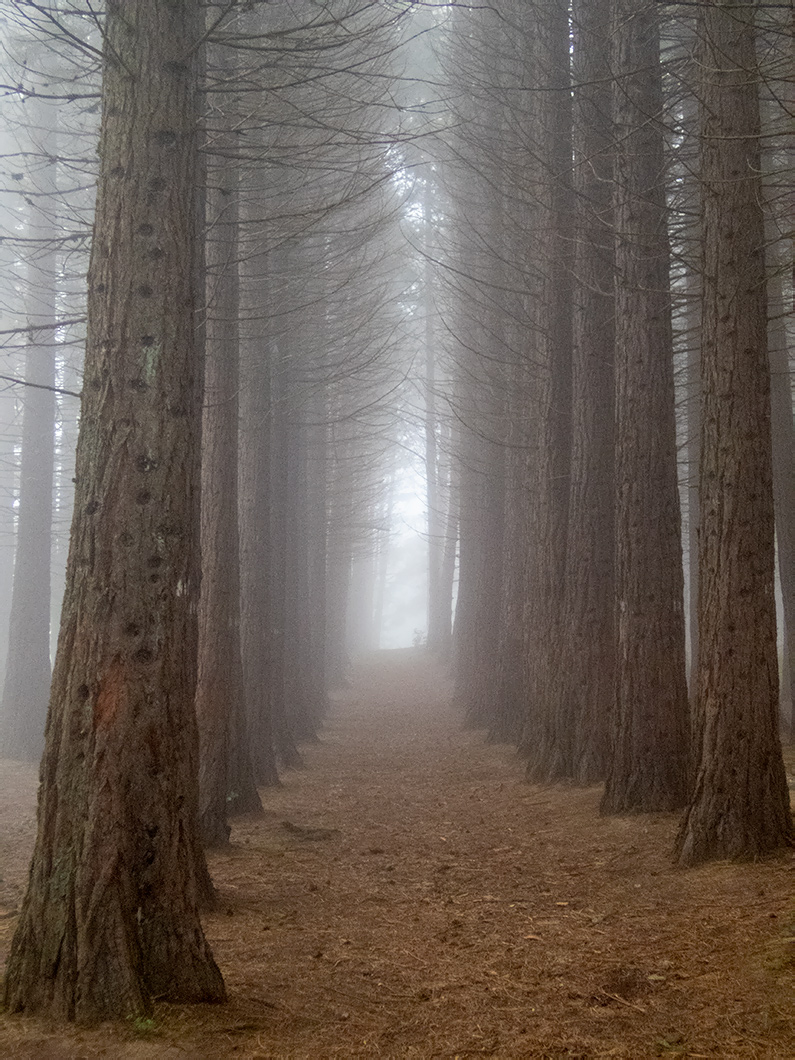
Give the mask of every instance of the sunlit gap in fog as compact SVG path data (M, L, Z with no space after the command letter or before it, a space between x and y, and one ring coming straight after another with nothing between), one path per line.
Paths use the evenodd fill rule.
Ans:
M377 649L397 649L424 645L427 626L428 550L426 484L421 468L408 448L403 450L406 458L397 460L384 477L382 511L365 546L353 559L347 627L347 653L350 660Z
M415 467L408 465L396 468L394 475L392 509L384 560L383 599L380 615L381 620L376 632L378 647L384 649L402 648L424 643L427 627L428 556L426 486L424 479Z

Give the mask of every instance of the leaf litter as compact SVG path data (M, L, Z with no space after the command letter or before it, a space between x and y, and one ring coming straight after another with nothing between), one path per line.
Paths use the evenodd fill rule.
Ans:
M159 1006L147 1026L107 1025L91 1030L59 1027L31 1018L0 1016L0 1056L34 1060L216 1058L462 1058L482 1056L544 1060L667 1057L719 1060L788 1060L795 1055L795 887L795 862L791 856L756 864L713 864L688 872L673 868L670 857L678 819L672 815L600 818L600 788L528 786L513 748L485 743L483 733L465 731L450 699L448 683L422 650L380 653L358 667L350 689L336 696L319 742L304 748L307 769L285 774L281 788L263 791L264 815L235 819L230 847L209 854L219 905L205 920L206 931L227 983L230 1000L225 1006ZM4 961L13 930L34 835L36 769L0 761L0 953Z

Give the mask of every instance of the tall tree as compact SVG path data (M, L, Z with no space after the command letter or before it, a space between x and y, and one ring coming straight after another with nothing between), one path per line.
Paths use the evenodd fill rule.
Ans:
M572 388L572 440L564 580L557 650L567 662L553 666L545 710L543 703L536 725L537 747L530 752L533 775L542 780L572 779L588 783L604 778L608 722L613 698L614 673L613 384L612 142L609 51L609 0L586 0L572 5L573 145L575 208Z
M554 2L539 9L536 51L538 94L535 119L538 127L536 154L543 163L538 178L540 272L543 278L539 319L542 397L539 465L530 592L534 598L529 663L531 673L529 710L521 745L528 756L528 778L543 782L568 774L567 747L575 731L559 693L562 664L560 654L564 646L570 488L573 328L574 205L572 163L573 110L571 92L569 5Z
M490 9L458 10L451 20L451 48L445 64L455 95L463 101L450 135L452 163L447 166L445 177L453 207L446 248L453 262L450 329L454 337L452 394L449 407L457 421L456 472L459 524L459 572L452 654L455 696L470 726L490 728L499 687L498 668L502 599L505 486L505 342L506 320L503 297L506 270L498 249L504 228L505 186L502 165L505 155L503 137L507 135L502 91L491 92L490 85L510 86L515 66L502 23Z
M241 648L252 762L256 779L260 785L277 786L279 782L275 756L271 705L272 691L271 601L269 564L271 557L270 538L269 437L268 422L270 369L265 357L265 343L254 343L254 334L244 334L240 365L239 486L240 571L241 587ZM251 302L257 300L267 278L259 275L267 261L267 254L245 264L242 272L244 321L251 311Z
M232 104L219 105L216 94L209 96L218 128L207 131L206 148L212 163L207 167L206 236L207 295L205 328L206 344L202 437L201 526L202 575L199 620L199 655L196 706L200 743L200 828L205 845L220 845L229 838L228 814L261 809L249 753L240 630L240 583L238 517L238 417L239 373L238 178L232 128L236 121ZM220 73L232 81L235 69L225 69L222 62Z
M789 351L781 271L774 269L768 281L769 306L768 319L768 334L770 346L771 393L771 419L773 454L773 480L776 536L782 601L783 635L783 678L781 691L782 713L789 708L789 717L781 719L788 724L790 740L795 738L795 432Z
M54 107L34 99L26 109L32 135L41 139L31 153L35 161L26 198L29 204L27 288L25 297L29 330L27 337L16 542L9 628L9 643L0 713L0 753L8 757L37 761L43 749L46 712L51 675L50 652L50 586L55 424L55 355L53 332L56 314L56 271L57 267L55 202L57 150Z
M240 284L239 358L240 362L238 485L241 610L241 648L252 762L258 784L278 787L279 781L274 744L272 707L273 693L273 618L271 592L273 550L271 541L270 438L270 343L262 318L270 317L272 235L268 230L261 235L261 202L268 199L269 184L267 168L257 164L251 169L247 167L241 179ZM258 127L258 139L266 135L266 127ZM248 244L242 242L245 234Z
M774 9L759 18L763 39L758 43L757 54L765 57L764 75L761 79L761 122L764 132L762 152L766 203L766 259L768 306L768 341L771 377L771 414L775 524L778 566L781 592L783 657L780 704L782 725L790 740L795 739L795 550L795 418L793 414L792 367L791 357L793 310L792 260L795 237L791 224L795 195L792 180L792 165L795 155L791 116L795 102L795 49L792 34L795 23L795 10Z
M82 1021L146 1015L155 996L182 1002L222 1000L224 985L203 935L197 908L210 887L197 837L197 740L193 704L196 680L201 362L195 327L198 246L197 175L197 59L201 29L199 0L110 0L106 8L99 185L90 270L85 381L77 456L75 506L66 590L42 764L37 836L28 888L9 958L4 991L7 1008Z
M544 271L538 252L542 246L539 182L543 188L545 174L539 162L546 157L539 145L537 131L539 74L536 35L537 13L533 5L517 5L515 10L516 28L512 67L505 71L507 55L502 58L503 78L507 80L509 109L503 118L502 148L498 156L502 174L501 198L505 217L498 232L491 233L500 257L501 309L506 319L505 383L506 393L504 441L505 484L499 639L495 703L490 722L489 739L517 743L527 718L530 670L529 617L536 615L535 600L529 599L529 578L537 550L533 532L536 509L541 430L546 421L541 411L539 375L543 359Z
M778 677L774 592L774 529L763 202L760 153L759 75L755 54L755 3L720 0L703 8L700 18L701 62L700 109L703 269L701 466L700 471L701 523L699 549L699 648L696 705L697 770L694 791L677 839L678 860L687 865L714 858L756 857L795 841L778 730Z
M685 671L682 555L676 465L673 358L662 118L663 107L657 6L644 0L614 0L612 11L613 59L616 77L613 98L616 149L614 199L616 250L616 598L617 652L612 751L602 809L604 813L671 811L685 805L688 780L689 716Z
M609 45L609 0L573 0L574 177L576 194L575 282L572 399L572 456L562 645L570 664L559 668L562 747L559 761L561 775L587 784L604 778L607 760L607 741L615 681L614 550L614 273L611 182L613 163Z

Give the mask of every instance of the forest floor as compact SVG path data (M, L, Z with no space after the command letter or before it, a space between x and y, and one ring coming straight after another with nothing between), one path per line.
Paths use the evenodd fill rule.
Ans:
M795 1057L795 865L793 856L758 864L715 864L687 872L671 867L671 851L678 820L673 815L599 818L600 788L530 787L511 747L485 745L482 733L463 731L445 683L421 650L382 653L357 670L350 692L338 695L318 743L304 748L306 769L286 774L282 788L263 792L264 815L236 821L230 847L209 856L220 903L205 928L228 986L229 1003L216 1006L157 1005L154 1020L92 1029L60 1028L23 1017L0 1016L0 1057L52 1060L103 1057L133 1060L397 1057L401 1058L618 1058L675 1057L757 1060ZM35 770L5 761L0 769L0 961L7 952L33 838Z

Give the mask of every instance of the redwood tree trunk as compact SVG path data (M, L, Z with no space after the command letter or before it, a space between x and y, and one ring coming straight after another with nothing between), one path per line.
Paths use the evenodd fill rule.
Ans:
M270 393L269 378L270 370L261 343L248 342L241 364L239 502L241 568L241 647L252 758L256 778L260 785L278 786L279 781L274 748L272 716L272 655L271 632L272 623L270 563L272 556L270 541L270 449L267 422Z
M711 859L757 857L795 840L778 729L778 683L774 591L774 531L767 320L759 126L758 75L755 58L754 4L715 1L701 15L701 161L704 264L702 333L701 522L699 548L699 649L696 709L697 769L694 793L676 843L680 862L687 865Z
M39 827L27 893L11 949L5 983L7 1008L86 1022L147 1014L154 996L180 1002L222 1000L223 982L204 938L198 912L204 864L197 838L197 739L193 705L196 677L201 359L195 328L197 238L196 177L197 94L195 62L200 25L198 0L109 0L106 10L101 162L89 284L85 379L77 457L75 506L63 614L51 696L38 811Z
M202 576L199 621L199 658L196 708L200 739L200 831L205 845L223 845L229 837L228 814L261 810L249 753L241 653L238 501L239 289L237 258L238 195L237 172L228 159L233 147L223 132L208 140L208 150L221 150L222 157L209 167L208 224L206 243L207 278L206 363L203 411L201 509ZM221 109L221 120L232 120Z
M279 780L275 756L272 711L273 687L273 616L270 566L273 558L271 539L271 441L269 427L271 400L270 340L262 332L260 314L269 312L270 255L266 252L249 258L241 264L242 306L240 365L238 487L240 554L241 606L241 649L252 760L256 779L260 785L278 786ZM252 183L252 192L242 200L241 208L249 203L248 213L243 212L243 220L254 232L259 210L255 205L266 190L259 173Z
M616 601L617 647L613 745L602 811L608 813L666 811L682 807L687 799L689 714L686 683L680 514L676 470L673 358L662 128L660 121L663 103L659 55L658 11L643 0L614 0L612 32L617 79L613 95L616 148L614 200L616 243Z
M291 647L287 642L287 569L290 544L288 529L288 514L290 502L289 453L290 425L295 413L289 368L290 336L273 337L270 349L271 383L270 455L271 465L270 492L271 496L270 559L271 586L270 593L273 623L271 646L271 696L274 743L277 761L286 768L299 768L303 764L289 721L289 705L287 697L288 653ZM276 261L286 265L284 256L279 254Z
M503 489L503 449L495 441L477 432L477 425L491 415L495 398L489 381L488 403L492 406L485 411L472 409L471 417L462 430L465 448L461 466L460 493L460 576L455 623L454 666L455 700L463 707L466 725L485 729L491 724L496 685L491 679L498 649L502 567Z
M290 730L297 744L316 741L323 700L315 697L316 689L312 680L311 608L316 605L311 596L310 507L307 432L304 407L296 402L293 408L294 420L288 426L287 467L289 488L286 495L285 608L285 695Z
M424 434L427 501L428 566L427 615L427 648L437 655L441 655L448 641L451 621L451 600L445 596L442 571L444 556L444 532L446 513L443 502L439 446L440 427L437 403L437 336L435 326L434 268L431 259L433 252L433 176L429 166L425 178L423 201L425 250L427 255L423 271L425 373L424 378Z
M541 401L539 432L540 445L533 520L529 587L531 602L528 711L521 749L528 755L527 774L529 780L543 781L556 777L560 771L559 729L561 718L555 695L556 678L563 663L560 656L565 581L571 451L571 415L573 283L572 105L570 89L568 5L557 0L546 0L537 7L535 34L536 89L537 145L531 145L531 153L538 161L538 268L541 274L539 393Z
M611 185L613 150L609 72L609 0L574 0L574 150L577 203L577 236L575 242L575 276L572 453L564 611L564 652L570 663L560 668L562 694L560 731L563 744L560 760L562 776L584 784L602 780L606 772L610 713L614 694L615 669L614 458L614 260Z

